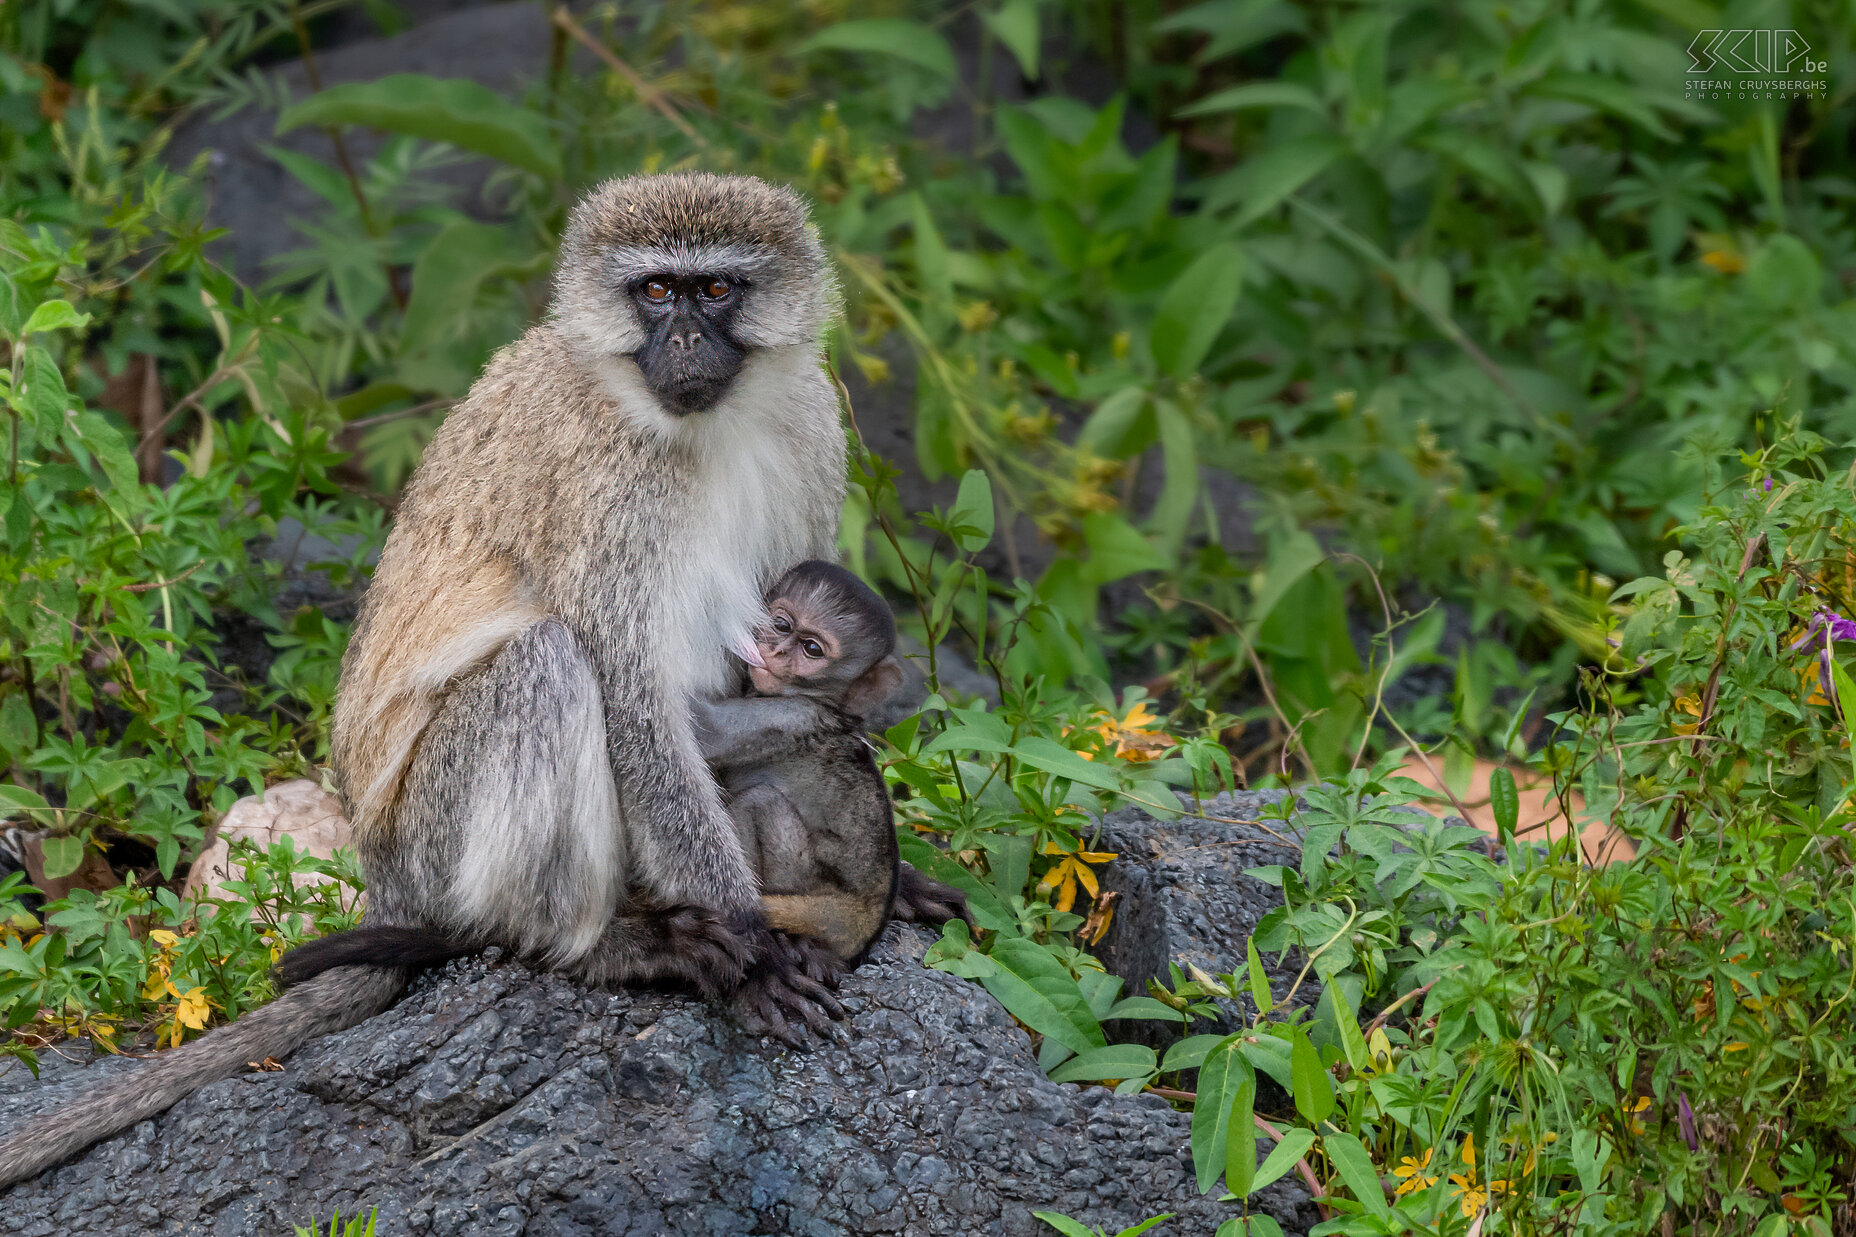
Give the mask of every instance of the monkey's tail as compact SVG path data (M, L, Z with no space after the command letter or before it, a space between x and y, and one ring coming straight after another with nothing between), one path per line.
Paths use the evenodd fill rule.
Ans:
M239 1074L251 1063L288 1054L312 1038L350 1028L389 1008L409 982L408 972L399 968L348 965L323 973L227 1025L180 1047L160 1052L144 1067L89 1089L65 1105L45 1112L0 1140L0 1190L34 1176L102 1140L162 1112L204 1085Z

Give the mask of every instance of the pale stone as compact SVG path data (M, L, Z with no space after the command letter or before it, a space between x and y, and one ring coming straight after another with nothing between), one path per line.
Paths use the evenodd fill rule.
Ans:
M242 869L235 871L229 857L229 842L245 837L263 848L289 835L297 852L328 860L335 848L352 846L351 829L338 799L313 780L301 779L270 786L262 796L248 796L237 801L210 833L210 846L194 861L182 889L183 899L201 891L207 897L233 896L223 887L226 881L242 877ZM329 878L301 872L295 877L299 886L321 882Z

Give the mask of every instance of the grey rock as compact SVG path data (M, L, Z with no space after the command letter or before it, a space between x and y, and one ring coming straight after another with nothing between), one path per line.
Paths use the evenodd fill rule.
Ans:
M1281 791L1221 795L1203 802L1204 819L1190 815L1162 822L1135 808L1107 815L1096 848L1121 856L1104 870L1102 888L1120 895L1109 930L1093 951L1132 995L1144 992L1149 978L1167 979L1170 963L1197 966L1209 974L1246 973L1246 943L1262 917L1283 903L1279 889L1244 872L1247 868L1299 862L1299 851L1283 843L1280 824L1252 823L1284 796ZM1311 974L1296 986L1302 960L1294 952L1285 963L1266 953L1262 958L1274 1002L1301 1005L1317 1001L1322 988ZM1230 1000L1219 1000L1220 1019L1194 1024L1193 1033L1229 1033L1248 1023L1256 1011L1247 991ZM1171 1042L1178 1033L1159 1022L1130 1022L1112 1028L1122 1038L1157 1044Z
M1024 1235L1049 1232L1030 1212L1050 1208L1111 1231L1162 1211L1177 1215L1160 1232L1208 1235L1233 1210L1194 1188L1186 1117L1161 1099L1051 1083L1036 1068L1028 1037L980 987L919 965L928 936L899 925L873 959L844 983L852 1040L800 1055L747 1035L729 1018L677 994L588 992L553 976L478 957L426 976L398 1006L364 1025L302 1048L281 1072L256 1072L207 1087L165 1114L12 1191L0 1206L0 1234L277 1234L315 1218L379 1208L381 1233L453 1234L975 1234ZM49 1053L42 1086L17 1069L0 1079L9 1113L26 1122L96 1074ZM1279 1181L1256 1201L1293 1233L1305 1231L1315 1212L1298 1185ZM93 1069L132 1075L132 1063L112 1059Z
M184 168L203 153L208 158L209 223L231 230L222 242L227 260L242 279L255 283L266 277L271 260L308 243L295 224L323 217L328 205L267 152L266 147L284 148L336 166L335 148L327 132L309 127L276 136L277 111L255 104L221 120L202 113L180 126L164 156L171 165ZM443 13L393 37L369 39L317 53L315 67L321 86L373 80L398 72L469 78L513 98L546 73L552 35L544 5L532 3L495 3ZM494 164L483 158L464 158L435 171L432 178L452 189L462 209L475 210ZM307 64L294 59L267 70L275 85L294 102L316 93ZM357 127L343 137L357 171L380 150L380 135Z

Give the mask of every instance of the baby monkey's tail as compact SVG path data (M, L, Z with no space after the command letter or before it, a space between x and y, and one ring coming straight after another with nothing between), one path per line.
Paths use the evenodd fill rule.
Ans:
M350 1028L390 1007L409 981L407 968L356 965L333 968L194 1042L159 1053L141 1069L90 1088L63 1106L43 1113L0 1139L0 1189L36 1175L96 1143L160 1113L203 1086L237 1074L268 1057L283 1057L314 1037Z

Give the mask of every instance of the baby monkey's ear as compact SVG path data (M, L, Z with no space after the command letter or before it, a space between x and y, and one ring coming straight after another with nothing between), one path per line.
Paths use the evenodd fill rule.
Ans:
M859 718L868 716L893 694L902 683L903 671L901 664L893 654L885 657L865 670L845 691L841 707L849 715Z

